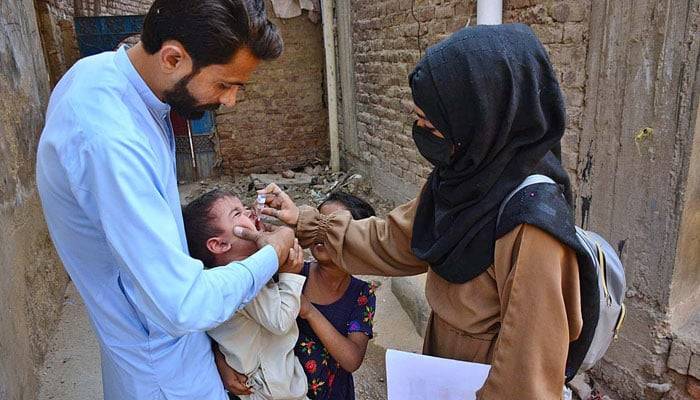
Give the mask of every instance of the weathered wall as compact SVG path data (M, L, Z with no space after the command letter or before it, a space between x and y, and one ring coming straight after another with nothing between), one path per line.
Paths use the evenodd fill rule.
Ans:
M697 231L697 174L689 174L698 88L698 0L671 4L651 1L615 2L514 0L504 2L504 22L522 22L531 25L548 49L567 99L568 118L567 132L563 142L563 160L575 184L577 222L604 235L618 248L627 270L629 316L619 341L615 343L595 373L626 398L684 398L687 376L700 369L698 347L676 345L677 353L669 361L669 347L688 317L697 316L697 303L686 296L697 295ZM352 67L350 84L357 102L355 131L343 120L343 164L367 173L375 192L398 202L416 195L430 168L417 154L409 132L414 118L404 113L402 103L411 99L406 77L424 49L474 19L473 2L438 0L393 0L381 1L357 0L351 6ZM344 43L342 24L348 21L339 15L339 44ZM677 312L677 321L669 325L671 308ZM340 105L340 116L353 115ZM673 364L679 373L669 372L667 364Z
M321 24L314 24L304 15L290 19L277 19L268 1L268 16L280 29L285 45L284 53L278 60L262 63L239 98L235 107L219 111L216 119L223 173L277 171L325 161L329 158L327 112L324 97L324 57Z
M667 366L681 376L674 376L675 380L681 383L685 380L688 393L693 390L700 395L700 252L700 108L696 104L695 129L692 146L692 152L688 172L687 185L685 189L685 203L681 218L675 266L671 288L670 309L670 325L672 337Z
M414 117L406 113L402 104L411 99L407 77L426 48L469 23L475 24L475 2L453 0L437 1L383 0L385 1L360 0L352 2L352 45L354 56L354 80L357 114L357 132L342 132L344 164L362 170L370 176L375 191L399 203L415 195L430 171L429 165L417 152L411 138L411 127ZM590 1L553 1L515 0L504 2L504 22L519 22L529 24L536 32L549 51L567 99L568 109L567 131L563 144L563 160L572 177L577 176L578 136L581 130L581 116L584 94L586 49ZM339 16L340 24L346 16Z
M595 228L616 246L626 267L628 283L627 303L629 316L619 341L612 346L597 373L628 398L658 398L665 387L653 386L667 383L673 386L666 398L683 398L688 396L682 388L687 378L669 374L667 368L669 347L676 332L669 322L673 276L693 278L683 266L683 257L679 257L679 235L684 208L686 223L692 223L693 188L697 188L696 173L689 174L699 90L698 71L700 2L693 0L685 2L661 3L651 0L633 2L594 2L591 11L591 28L583 128L580 140L578 222L586 227ZM684 228L697 233L700 227L696 225Z
M56 255L45 224L35 186L34 173L36 147L41 130L50 88L78 57L72 19L74 15L114 15L144 13L151 1L74 2L68 0L0 1L0 136L0 247L0 329L0 400L35 399L37 388L36 368L41 365L49 337L60 314L64 290L68 279Z
M49 92L49 80L41 50L33 1L0 1L0 95L0 201L0 303L0 399L15 400L34 399L37 388L36 368L40 365L46 350L48 338L58 317L67 278L55 254L45 225L36 190L34 176L35 150L43 123L43 117Z

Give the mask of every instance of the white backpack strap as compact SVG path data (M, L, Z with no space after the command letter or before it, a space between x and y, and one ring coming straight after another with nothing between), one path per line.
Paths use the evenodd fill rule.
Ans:
M555 182L550 178L544 175L535 174L529 176L507 196L501 204L498 213L496 224L497 228L500 222L501 216L507 204L517 192L528 186L541 183L548 183L555 184Z

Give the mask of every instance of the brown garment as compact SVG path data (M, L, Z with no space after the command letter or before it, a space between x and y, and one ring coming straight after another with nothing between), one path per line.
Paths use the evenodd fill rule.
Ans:
M302 206L296 231L302 246L307 247L313 243L324 243L336 263L351 273L390 276L406 276L427 272L426 296L433 311L424 344L424 353L442 357L491 364L492 368L485 384L478 394L479 400L528 399L561 399L564 382L564 372L569 343L579 336L582 324L578 268L575 253L547 233L534 226L520 225L496 242L494 265L475 278L463 284L450 283L431 271L427 264L413 256L410 245L417 199L395 209L384 220L376 217L354 221L347 211L325 216L310 207Z

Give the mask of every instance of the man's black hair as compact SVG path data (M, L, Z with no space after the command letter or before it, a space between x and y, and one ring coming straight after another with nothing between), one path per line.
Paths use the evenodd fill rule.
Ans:
M228 63L239 49L247 46L256 58L263 60L270 60L279 57L283 50L283 42L277 28L267 17L263 0L155 0L145 18L141 40L146 51L150 54L154 54L160 50L166 40L177 40L182 44L192 59L195 71L208 65Z
M376 215L375 211L369 203L358 197L348 193L339 191L330 194L318 207L319 211L323 205L330 203L337 203L343 205L351 214L353 219L357 220L371 217Z

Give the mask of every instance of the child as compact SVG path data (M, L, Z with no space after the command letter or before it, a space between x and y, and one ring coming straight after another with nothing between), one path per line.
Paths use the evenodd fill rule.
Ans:
M355 399L352 373L360 367L364 358L368 341L372 336L372 323L375 310L375 286L351 276L332 261L323 244L314 244L311 251L316 260L304 265L302 273L307 279L303 290L301 311L298 321L300 333L295 352L303 365L309 384L308 397L318 400L351 400ZM319 207L320 214L329 214L342 210L348 210L354 219L362 219L375 215L373 208L363 200L343 192L337 192L330 195Z
M237 312L228 321L207 332L218 344L227 364L247 378L245 385L249 387L251 394L241 399L283 399L287 400L306 399L307 381L302 367L293 351L298 334L296 319L300 309L300 298L305 277L298 274L303 264L303 253L297 243L290 251L289 261L280 270L278 281L270 281L249 304ZM255 216L233 194L215 189L203 195L184 208L183 214L190 255L203 261L205 268L225 265L248 257L257 251L256 244L233 236L233 228L240 226L256 231Z

